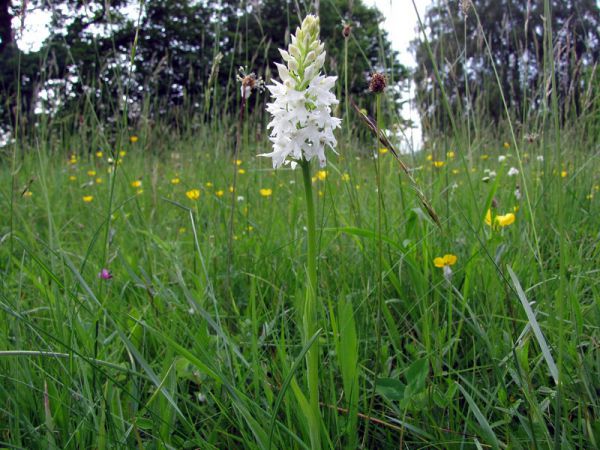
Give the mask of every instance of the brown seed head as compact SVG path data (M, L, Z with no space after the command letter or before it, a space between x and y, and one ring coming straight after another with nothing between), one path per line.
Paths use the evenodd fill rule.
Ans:
M369 85L369 91L373 93L379 93L383 92L387 85L387 80L384 74L378 73L372 73Z
M342 33L344 37L344 38L348 38L350 36L351 30L351 26L348 24L344 24L343 28Z

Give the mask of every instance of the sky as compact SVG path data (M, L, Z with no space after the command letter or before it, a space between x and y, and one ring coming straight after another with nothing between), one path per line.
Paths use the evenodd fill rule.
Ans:
M384 29L388 32L392 47L400 53L400 62L411 67L415 67L415 60L408 49L410 41L416 36L417 25L418 21L412 0L362 0L367 4L373 6L377 6L386 19L383 25ZM431 0L415 0L415 4L422 19L426 9L432 2Z

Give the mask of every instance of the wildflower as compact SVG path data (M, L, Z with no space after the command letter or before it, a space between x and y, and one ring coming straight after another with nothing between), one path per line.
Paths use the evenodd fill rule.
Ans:
M333 150L337 143L332 131L341 126L341 119L331 117L331 107L339 102L331 91L337 78L320 75L325 59L324 44L319 41L319 18L309 15L304 20L301 27L297 29L296 34L292 36L288 51L280 50L282 57L288 65L276 64L282 83L276 81L268 87L274 99L266 108L273 117L267 128L272 128L270 139L273 144L273 152L259 155L272 158L273 167L277 168L289 161L294 168L298 161L304 160L309 161L317 156L322 168L326 164L325 147L328 146Z
M519 174L519 170L514 167L511 167L508 172L507 175L510 177L514 176Z
M382 155L387 153L388 151L388 149L384 147L380 148L379 149L379 154L381 154Z
M122 157L124 157L126 155L126 151L122 150L119 152L119 156Z
M130 141L130 142L134 144L134 143L138 142L139 138L137 137L139 136L133 135L132 136L131 135L129 139Z
M490 157L486 154L482 154L480 157L481 160L486 160Z
M180 179L177 177L175 177L170 180L171 184L176 185L180 183Z
M86 195L82 197L83 201L87 203L89 203L93 201L93 196L91 195Z
M209 188L213 187L213 183L211 182L206 182L205 185L208 189Z
M28 198L32 197L33 193L31 192L33 191L27 190L22 194L24 198L25 197Z
M537 161L543 162L544 160L544 159L543 155L539 155L536 157Z
M224 195L224 191L223 190L219 190L215 192L215 195L218 197L222 197Z
M131 187L136 188L138 188L142 186L142 181L140 180L136 180L131 182Z
M69 181L74 182L77 180L77 177L73 175L72 175L70 176L69 177Z
M510 225L515 222L516 217L514 213L508 213L504 215L497 215L495 218L495 222L498 226L503 227Z
M241 174L242 175L246 173L247 172L243 169L242 168L238 169L238 174Z
M95 179L96 184L101 184L103 183L103 179L100 177L99 177Z
M102 158L103 156L103 152L101 151L97 151L95 154L96 157L98 158Z
M239 166L241 165L243 161L239 159L237 159L236 161L235 159L235 163L238 167Z
M181 227L178 229L178 233L181 234L182 234L186 232L186 228L185 227Z
M384 74L378 73L374 73L371 75L371 79L369 83L369 91L373 93L379 93L383 92L387 85L387 80Z
M186 191L186 196L191 200L198 200L200 196L200 190L198 189L194 189Z
M453 169L452 172L452 174L456 175L460 173L460 170L458 169Z
M457 256L452 254L446 254L442 257L438 257L434 258L433 263L434 261L434 266L438 268L442 268L444 276L447 280L450 280L452 273L451 266L455 264L457 260Z
M342 173L342 181L346 181L344 182L350 181L350 175L348 173L344 173L343 175Z
M92 177L96 176L96 171L94 170L88 170L87 173L88 176Z
M243 200L245 199L244 196L237 196L236 200L239 202L245 201Z
M77 157L73 154L72 154L69 159L68 163L72 165L73 165L77 163Z
M427 155L426 159L427 161L431 161L433 160L433 156L434 155L431 154Z
M105 268L103 268L98 274L98 278L100 278L104 280L108 280L113 278L113 277L109 270Z
M521 188L517 185L514 192L514 195L517 201L519 201L521 199L522 195L520 189Z
M235 190L233 186L229 186L228 190L229 190L230 193L233 193Z
M272 189L268 188L261 188L259 191L261 196L266 197L268 197L272 195Z
M324 170L320 170L317 172L317 176L318 180L323 181L327 178L327 176L328 172Z
M440 168L444 166L445 162L443 161L433 161L433 166L437 168Z
M566 178L568 174L569 173L565 170L562 170L560 174L561 178Z
M454 151L450 151L448 152L447 153L447 158L452 159L455 157L455 153Z
M505 142L504 141L503 146L505 149L509 149L510 148L510 144L507 142Z
M500 155L498 158L498 162L504 162L506 160L506 156L504 155Z

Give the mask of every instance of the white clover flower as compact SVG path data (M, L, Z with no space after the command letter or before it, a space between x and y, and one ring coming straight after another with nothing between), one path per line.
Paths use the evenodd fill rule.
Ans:
M536 157L537 161L543 162L544 160L544 159L543 155L539 155Z
M498 158L498 162L502 162L506 160L506 156L504 155L500 155Z
M296 35L292 36L288 51L279 50L286 65L276 64L281 82L275 81L267 87L275 100L267 105L267 110L273 117L267 128L272 128L270 139L273 144L273 152L259 155L271 157L274 169L284 164L291 163L292 168L303 159L309 161L317 156L321 167L326 165L325 147L330 147L333 151L337 143L333 131L340 126L342 120L331 116L331 107L339 103L332 91L337 77L320 75L325 59L324 44L319 41L319 18L309 15L304 20L301 27L296 30Z
M519 174L519 170L514 167L511 167L508 172L507 175L510 177L514 176Z

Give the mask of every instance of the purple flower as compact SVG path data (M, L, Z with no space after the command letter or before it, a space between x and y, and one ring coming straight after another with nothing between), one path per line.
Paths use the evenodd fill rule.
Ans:
M104 280L107 280L112 279L112 275L108 269L105 268L104 267L98 275L98 277Z

